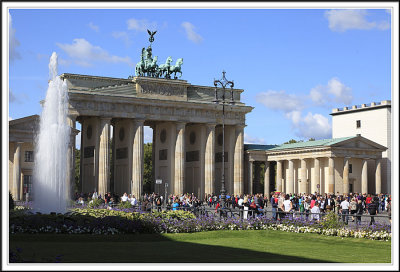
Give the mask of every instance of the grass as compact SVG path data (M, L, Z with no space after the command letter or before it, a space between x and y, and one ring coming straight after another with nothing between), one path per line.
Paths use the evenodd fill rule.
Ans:
M15 251L16 247L22 249L21 256L25 259L39 261L55 259L57 255L61 255L61 262L70 263L323 263L327 262L342 263L391 263L391 241L377 241L364 239L331 237L308 233L294 233L265 230L249 230L247 231L215 231L195 233L167 234L139 234L106 236L94 235L33 234L18 234L10 235L10 249Z

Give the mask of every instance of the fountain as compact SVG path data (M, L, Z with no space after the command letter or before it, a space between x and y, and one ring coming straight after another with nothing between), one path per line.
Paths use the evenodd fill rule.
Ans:
M67 175L67 156L70 137L70 127L67 122L68 100L67 84L57 74L57 54L53 52L49 64L49 72L50 78L41 116L40 117L40 127L39 132L36 137L35 163L33 177L34 186L33 187L33 210L37 212L46 213L54 212L59 213L65 213L67 209L68 197L69 192L66 181Z

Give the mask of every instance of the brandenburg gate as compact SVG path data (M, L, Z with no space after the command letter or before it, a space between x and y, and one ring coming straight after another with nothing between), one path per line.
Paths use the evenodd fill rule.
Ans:
M77 121L81 123L81 172L82 192L91 192L95 190L102 195L110 190L120 195L126 192L140 197L143 185L144 139L144 126L150 126L153 130L153 145L154 177L168 183L168 193L179 194L189 192L201 197L207 194L219 192L222 160L222 105L214 103L215 87L191 85L186 80L144 77L140 76L129 79L112 78L72 74L62 74L68 85L69 103L69 122L74 129ZM235 105L225 105L225 162L226 188L228 193L244 194L243 165L245 115L253 109L240 102L241 89L232 89ZM110 126L113 126L112 145L110 147ZM114 180L110 181L110 166L114 172ZM164 193L164 186L161 186L160 193ZM111 153L114 163L110 164ZM75 157L71 154L71 161Z

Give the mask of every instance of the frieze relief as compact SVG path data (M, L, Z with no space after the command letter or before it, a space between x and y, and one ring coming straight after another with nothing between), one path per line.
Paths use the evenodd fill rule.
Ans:
M199 122L220 122L222 117L221 113L215 110L198 109L172 106L162 105L147 105L106 102L102 101L102 102L74 100L70 100L70 111L72 110L78 114L76 115L101 115L106 113L110 116L117 118L119 117L126 118L131 115L133 119L137 114L145 115L150 120L166 120L165 117L169 120L174 117L178 117L183 120L182 117L187 120L195 118ZM227 122L238 124L244 123L245 119L244 114L227 112L225 118Z
M185 92L186 88L184 86L176 85L171 85L156 83L148 83L140 82L139 85L140 86L139 91L143 94L152 94L170 96L185 96Z

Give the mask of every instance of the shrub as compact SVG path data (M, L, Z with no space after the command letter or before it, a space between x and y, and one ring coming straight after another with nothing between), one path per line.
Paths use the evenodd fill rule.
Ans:
M15 206L12 194L11 193L10 191L9 194L9 210L13 210Z
M91 208L96 208L104 204L104 200L102 199L94 199L94 200L89 202L88 207Z
M333 229L342 228L344 223L339 220L339 216L332 211L329 211L320 222L323 228L326 229Z
M122 201L118 204L118 208L123 209L133 208L132 207L132 206L130 202L128 201Z

